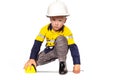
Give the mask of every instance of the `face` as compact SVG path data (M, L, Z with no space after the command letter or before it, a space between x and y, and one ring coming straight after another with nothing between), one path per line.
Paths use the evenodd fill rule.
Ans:
M57 31L62 28L62 27L66 21L66 17L60 16L56 16L54 17L50 17L51 24L54 31Z

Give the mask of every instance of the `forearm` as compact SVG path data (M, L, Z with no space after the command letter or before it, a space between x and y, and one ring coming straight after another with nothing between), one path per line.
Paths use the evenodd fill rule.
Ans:
M37 56L40 50L40 48L42 44L42 42L35 40L33 46L31 50L30 59L35 59L36 61L37 57Z
M71 51L71 55L73 59L73 63L74 65L77 64L81 64L80 58L80 54L78 48L76 44L71 44L73 45L69 45L70 51Z

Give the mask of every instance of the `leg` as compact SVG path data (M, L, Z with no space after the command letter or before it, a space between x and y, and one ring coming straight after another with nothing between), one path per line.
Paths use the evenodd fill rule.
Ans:
M66 56L68 52L68 45L67 40L64 36L61 36L57 37L57 38L55 42L55 48L58 58L61 63L61 61L65 62L66 60Z
M57 59L57 57L55 53L54 49L50 51L51 52L46 53L43 51L38 54L38 58L36 62L38 67L38 65L43 65L53 61L56 59Z
M66 74L67 73L66 60L66 56L68 52L68 45L67 40L64 36L60 36L56 39L55 44L55 48L59 61L59 73L62 74Z

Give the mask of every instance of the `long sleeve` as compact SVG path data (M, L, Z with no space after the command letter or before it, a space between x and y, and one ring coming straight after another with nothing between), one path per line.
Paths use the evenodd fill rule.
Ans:
M40 41L35 40L33 46L31 50L30 59L35 59L36 61L37 57L38 53L39 53L42 42Z
M73 64L81 64L80 60L80 56L78 48L76 44L71 44L73 45L69 45L70 51L71 51L71 55L73 60Z

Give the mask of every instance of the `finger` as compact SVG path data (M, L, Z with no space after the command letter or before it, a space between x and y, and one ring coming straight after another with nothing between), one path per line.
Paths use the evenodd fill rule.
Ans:
M32 69L32 64L29 64L30 70Z
M36 67L36 63L34 63L35 68Z
M80 73L80 70L73 70L73 72L77 74Z
M28 66L27 62L24 67L25 70Z
M31 62L33 63L30 65L34 65L35 68L36 66L36 62Z

